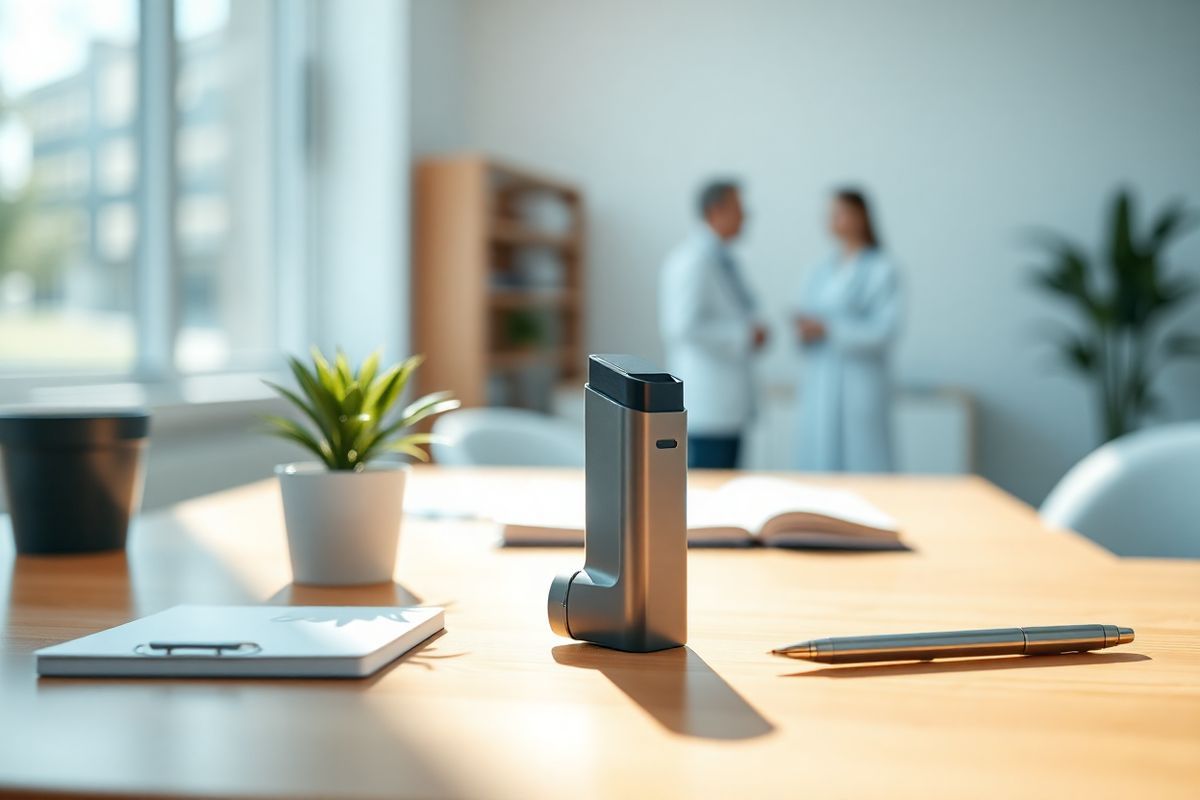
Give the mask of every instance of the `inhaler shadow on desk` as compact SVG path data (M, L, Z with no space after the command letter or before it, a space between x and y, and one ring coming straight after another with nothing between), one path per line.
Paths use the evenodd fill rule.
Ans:
M627 653L583 643L556 646L550 652L557 663L567 666L598 670L620 690L665 728L676 734L701 738L729 740L750 739L770 733L775 727L750 705L698 655L688 647L678 648L651 653Z

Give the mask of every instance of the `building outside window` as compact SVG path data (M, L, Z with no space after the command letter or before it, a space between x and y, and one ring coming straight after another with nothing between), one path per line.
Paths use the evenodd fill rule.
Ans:
M282 91L273 16L277 6L268 0L177 0L168 10L170 26L142 31L145 10L137 0L0 0L0 376L28 373L145 373L146 352L156 349L172 353L172 363L153 365L157 371L175 374L264 368L279 352L276 289L278 270L272 241L277 168L273 99ZM140 98L145 61L150 37L166 37L175 108L160 116L172 125L171 146L158 162L147 163L144 116L160 98ZM139 321L139 293L154 285L166 286L169 326L156 334ZM168 214L145 206L142 181L168 170L174 195ZM168 259L138 259L147 221L168 227ZM147 338L170 336L167 347Z

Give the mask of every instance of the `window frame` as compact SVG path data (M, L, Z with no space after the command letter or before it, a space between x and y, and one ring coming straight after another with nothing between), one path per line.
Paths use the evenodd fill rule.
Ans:
M134 126L136 131L137 179L134 191L137 238L135 243L133 291L134 359L129 370L48 367L0 373L0 399L23 400L33 389L117 383L132 383L170 389L187 380L224 375L277 373L284 367L283 354L305 349L315 323L311 302L313 235L312 169L313 133L311 90L315 35L313 0L269 0L271 125L269 238L275 342L273 354L259 362L241 363L214 370L179 371L174 357L180 330L181 264L176 223L177 191L176 149L178 141L176 93L179 43L175 33L175 0L137 0L136 91Z

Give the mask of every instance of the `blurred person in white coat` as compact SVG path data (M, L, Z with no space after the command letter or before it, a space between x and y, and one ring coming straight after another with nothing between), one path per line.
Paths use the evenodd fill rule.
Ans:
M758 406L751 357L766 344L767 329L757 321L755 299L729 247L743 230L745 215L737 182L716 179L703 187L697 201L701 221L692 234L669 254L662 272L659 301L661 327L668 369L683 381L688 419L688 462L690 467L731 469L737 466L743 436Z
M799 394L798 468L809 471L888 472L894 468L891 437L892 389L889 365L890 354L898 334L902 313L902 296L898 270L881 248L865 196L855 189L843 189L833 194L829 228L838 245L836 252L810 270L795 308L796 334L804 355Z

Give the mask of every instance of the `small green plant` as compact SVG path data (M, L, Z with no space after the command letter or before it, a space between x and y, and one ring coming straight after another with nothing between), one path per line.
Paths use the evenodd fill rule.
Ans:
M1099 259L1090 259L1082 248L1054 234L1045 234L1040 240L1050 260L1035 276L1037 286L1072 306L1086 326L1082 332L1067 330L1055 334L1066 364L1092 382L1106 441L1130 432L1158 403L1151 386L1158 371L1172 358L1200 356L1200 335L1178 331L1163 336L1162 324L1197 292L1197 285L1187 277L1167 274L1164 251L1200 219L1179 203L1164 208L1144 233L1136 229L1131 192L1121 189L1113 197L1107 246Z
M434 415L460 407L449 391L430 393L412 402L397 414L391 413L423 357L417 354L380 373L378 351L365 359L357 371L353 370L344 353L339 350L332 365L315 346L311 352L312 365L307 366L294 356L287 359L300 393L268 381L268 385L298 408L313 426L312 430L291 419L277 415L266 418L270 433L295 442L318 456L330 470L361 471L372 460L386 453L400 452L423 461L428 461L428 454L421 446L435 441L431 434L405 432L416 424Z

